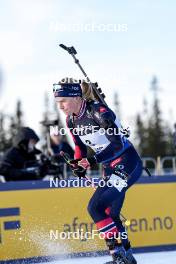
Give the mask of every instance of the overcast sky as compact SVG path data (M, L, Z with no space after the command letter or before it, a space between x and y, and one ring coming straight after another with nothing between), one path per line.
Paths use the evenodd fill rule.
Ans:
M14 110L16 100L21 98L25 114L26 124L39 131L39 122L42 118L44 95L45 90L52 99L52 84L66 76L71 76L75 78L83 77L70 56L57 45L63 43L69 46L75 46L78 52L78 58L88 74L93 81L98 81L106 95L108 104L112 107L114 91L118 92L121 104L122 123L132 126L135 114L142 111L143 98L147 98L151 102L150 84L153 74L158 77L161 89L159 95L164 116L170 120L172 125L176 119L175 97L176 93L176 36L175 32L176 18L176 2L172 0L167 1L161 0L150 1L146 0L120 1L91 0L87 1L57 0L0 0L0 64L3 74L3 88L0 101L0 110L10 113Z

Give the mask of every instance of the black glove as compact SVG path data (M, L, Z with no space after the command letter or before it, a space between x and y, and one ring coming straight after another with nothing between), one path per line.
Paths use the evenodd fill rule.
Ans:
M86 169L81 166L78 165L78 162L82 159L77 159L73 160L70 160L69 163L71 169L74 175L75 176L80 178L84 178L86 174Z
M72 169L72 171L74 175L75 176L80 178L84 178L86 174L86 169L82 168L84 167L79 166L76 168Z

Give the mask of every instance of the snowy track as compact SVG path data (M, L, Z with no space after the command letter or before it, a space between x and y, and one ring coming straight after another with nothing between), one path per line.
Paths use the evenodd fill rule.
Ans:
M176 251L171 251L167 252L151 253L140 254L136 254L135 256L138 262L138 264L165 264L169 263L174 264L176 263ZM111 260L110 257L106 256L102 257L98 257L86 258L79 258L73 259L63 260L52 262L49 263L53 264L102 264L106 262L107 261Z

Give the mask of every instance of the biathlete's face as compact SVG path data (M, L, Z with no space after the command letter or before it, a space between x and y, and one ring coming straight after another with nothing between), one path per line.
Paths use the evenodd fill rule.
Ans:
M78 114L81 106L82 100L80 97L56 97L55 100L56 98L57 107L64 112L64 114L68 115L73 114L73 113Z

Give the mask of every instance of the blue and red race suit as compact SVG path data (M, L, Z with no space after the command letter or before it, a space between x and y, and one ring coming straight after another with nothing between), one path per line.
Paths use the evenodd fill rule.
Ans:
M77 159L87 158L87 145L95 152L94 156L88 159L91 164L96 163L102 163L104 170L104 178L106 183L104 187L98 187L91 199L88 206L88 212L96 224L98 229L104 238L108 238L115 233L121 232L125 232L125 229L120 218L120 213L124 200L126 191L138 180L142 173L142 162L138 154L132 144L128 139L117 117L111 109L101 103L93 101L87 102L83 100L80 110L78 115L74 115L67 116L67 125L72 135L75 146L75 153L74 158ZM117 168L122 169L128 177L126 183L120 189L115 185L109 187L107 183L111 178L117 177L118 181L121 180L114 171ZM128 238L122 240L124 247L128 242Z

